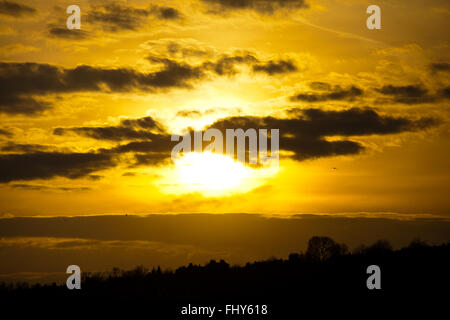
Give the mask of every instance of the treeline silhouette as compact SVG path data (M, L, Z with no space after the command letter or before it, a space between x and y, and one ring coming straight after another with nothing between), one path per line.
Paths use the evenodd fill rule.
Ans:
M0 283L0 298L5 300L34 298L49 301L62 301L66 298L77 299L76 301L83 302L93 299L104 301L144 301L160 307L170 305L159 312L177 312L174 306L186 303L254 303L271 305L274 312L279 312L292 314L299 303L308 305L320 301L344 301L354 303L396 303L402 299L413 301L420 298L441 297L441 292L448 290L450 265L450 243L438 245L429 245L418 239L413 240L408 246L395 251L387 240L380 240L369 246L361 246L350 252L345 244L338 243L328 237L315 236L309 240L306 252L290 254L287 259L272 258L264 261L250 262L242 266L231 266L224 260L217 261L212 260L205 265L190 264L174 270L163 270L159 267L150 270L143 266L139 266L131 270L122 270L114 267L110 272L92 273L83 273L81 286L81 290L68 290L65 284L41 284L29 285L25 283L8 284ZM381 290L369 290L366 285L366 280L371 275L366 272L369 265L378 265L381 270Z

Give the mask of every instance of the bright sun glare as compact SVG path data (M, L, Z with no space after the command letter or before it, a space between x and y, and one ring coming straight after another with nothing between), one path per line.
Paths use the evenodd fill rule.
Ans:
M227 190L238 187L244 180L249 177L251 173L249 168L240 163L235 161L229 157L217 154L207 152L205 153L188 153L178 161L177 166L179 174L179 182L185 185L189 185L192 191L203 191L207 190L214 191L220 191Z
M245 193L263 184L267 178L274 175L278 170L278 168L271 167L255 169L249 167L225 155L208 152L198 153L193 152L185 154L175 161L175 167L164 174L160 184L161 190L167 193L177 194L199 192L206 196L222 196L235 193Z

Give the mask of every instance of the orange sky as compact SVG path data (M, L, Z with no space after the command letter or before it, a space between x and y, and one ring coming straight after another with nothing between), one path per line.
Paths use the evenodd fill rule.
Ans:
M72 1L22 1L16 6L0 4L0 207L0 217L133 213L217 213L240 212L289 215L299 213L379 213L449 216L450 161L449 106L449 6L447 1L378 1L382 14L382 30L368 30L365 23L367 2L334 0L242 1L242 7L231 6L230 1L210 0L174 1L78 1L82 14L80 31L66 29L66 8ZM256 119L280 126L280 144L285 156L281 157L278 171L271 168L253 168L229 162L225 156L201 156L188 162L173 163L170 158L170 134L189 128L200 129L225 123L238 125L238 116L248 123Z

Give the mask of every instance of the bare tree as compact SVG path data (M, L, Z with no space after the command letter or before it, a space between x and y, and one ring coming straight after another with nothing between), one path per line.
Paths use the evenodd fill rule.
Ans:
M332 257L335 256L347 253L347 248L345 245L341 245L337 243L332 239L328 237L317 236L313 236L308 242L308 246L306 256L311 259L317 261L323 261L327 260Z

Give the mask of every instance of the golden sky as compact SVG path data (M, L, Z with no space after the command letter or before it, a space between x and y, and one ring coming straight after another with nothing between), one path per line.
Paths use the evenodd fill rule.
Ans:
M367 30L366 25L368 2L355 0L275 0L103 1L9 1L0 2L0 216L38 216L134 213L221 213L240 212L289 215L299 213L339 213L400 214L449 216L450 170L449 92L450 88L449 23L450 7L448 1L376 1L381 9L381 30ZM219 154L191 155L176 163L170 159L170 135L190 128L200 130L210 127L235 128L254 125L280 129L281 156L278 169L246 166ZM81 30L68 30L66 7L74 3L81 7Z

